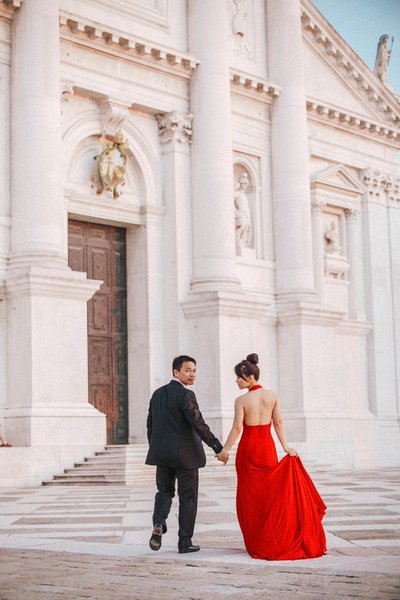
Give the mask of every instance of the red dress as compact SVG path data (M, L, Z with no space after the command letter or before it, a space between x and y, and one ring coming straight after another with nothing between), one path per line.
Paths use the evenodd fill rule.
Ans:
M321 523L326 507L301 461L299 457L286 456L278 463L275 445L271 433L271 424L249 426L244 424L243 431L236 455L236 466L238 482L236 503L238 519L248 554L254 558L270 560L292 560L318 557L326 553L326 543L324 531Z

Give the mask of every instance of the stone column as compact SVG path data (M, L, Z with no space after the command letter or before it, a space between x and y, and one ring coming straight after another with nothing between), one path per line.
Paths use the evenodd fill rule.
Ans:
M192 172L194 275L192 285L193 291L202 290L235 289L240 286L236 274L235 235L233 196L232 135L229 61L229 15L224 1L206 0L189 0L189 51L201 61L193 76L191 84L191 111L193 115Z
M360 211L356 209L345 209L346 222L347 244L348 259L350 264L349 281L349 317L356 320L366 320L365 310L363 266L362 244L359 215Z
M303 54L299 0L267 0L267 30L269 78L281 86L282 90L273 103L271 129L272 182L273 196L276 263L276 288L278 299L285 302L299 299L304 300L313 296L314 289L311 226L309 165L309 153L308 149Z
M62 191L60 171L61 143L60 118L60 82L59 27L59 0L26 0L14 18L12 57L12 138L11 185L12 195L11 266L41 264L66 268L65 212L61 198Z
M87 334L87 301L98 288L100 282L87 280L85 273L73 272L67 266L67 213L62 192L60 106L59 6L58 0L25 0L14 16L12 40L11 133L12 160L11 174L11 250L5 282L5 295L7 306L7 403L0 416L5 418L7 439L15 446L97 446L105 443L105 416L88 403Z

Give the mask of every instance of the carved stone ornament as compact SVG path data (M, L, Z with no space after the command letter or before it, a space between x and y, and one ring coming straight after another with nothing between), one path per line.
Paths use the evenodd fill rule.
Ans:
M102 115L102 120L103 134L106 136L111 138L117 136L123 122L128 114L128 105L108 99L101 103Z
M172 111L171 113L155 115L158 122L159 129L159 133L162 143L166 143L173 141L184 143L191 140L192 132L192 125L193 115L182 113L178 111Z
M231 24L234 43L234 51L240 56L252 59L252 53L246 41L247 26L248 10L247 0L232 0L232 9L233 15Z
M123 136L122 132L118 131L115 136L111 137L105 136L100 136L100 141L105 143L105 147L98 157L97 173L92 177L93 181L100 180L99 186L96 192L98 196L105 191L112 191L114 200L121 195L118 189L120 185L125 185L125 175L127 159L126 151L128 147L128 142Z
M360 210L356 208L348 208L343 210L346 218L348 222L353 224L357 222L358 219L360 214Z
M244 247L250 247L251 243L253 230L249 202L247 195L247 189L249 185L248 175L246 172L242 172L236 185L235 184L234 196L235 218L235 228L236 252L239 256L242 254L241 249Z
M325 265L325 276L335 279L343 280L349 268L349 264L345 256L341 255L340 251L343 247L340 245L339 234L337 228L337 222L333 219L324 235L326 244Z

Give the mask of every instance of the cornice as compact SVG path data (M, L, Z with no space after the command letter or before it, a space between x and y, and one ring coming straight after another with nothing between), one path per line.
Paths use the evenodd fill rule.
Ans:
M232 90L236 91L244 95L257 98L259 100L261 99L266 102L271 103L273 99L279 95L281 88L278 84L236 69L230 69L230 78L232 86Z
M150 41L90 20L62 10L60 14L60 25L63 38L83 45L100 48L104 51L116 51L127 59L137 62L144 61L160 68L176 71L180 69L189 77L192 70L196 68L200 61L195 57L155 43Z
M369 332L373 329L372 323L365 321L361 321L345 319L337 325L336 331L338 334L347 335L351 335L356 336L363 337L367 336Z
M268 297L258 296L258 297L243 293L234 293L228 292L216 291L214 292L202 292L190 294L187 300L181 303L181 306L185 315L190 318L213 317L219 317L224 316L237 318L256 319L254 320L275 324L276 320L276 311Z
M90 299L99 288L102 281L87 279L86 273L76 272L69 269L61 270L37 267L33 267L11 269L7 272L4 284L6 299L11 298L29 296L43 296L67 298L86 301Z
M161 223L166 210L166 206L152 204L146 205L137 204L124 200L118 200L107 198L99 198L90 193L85 193L72 187L65 187L64 192L67 203L67 209L69 214L73 216L89 217L100 222L111 222L125 226L136 225L156 224Z
M287 326L303 324L311 324L315 325L335 327L345 318L346 312L316 303L299 302L291 306L282 306L278 311L278 324L282 326Z
M346 110L314 99L308 98L306 103L307 111L314 119L321 123L332 125L337 128L353 133L358 129L361 134L371 136L371 134L376 138L384 138L389 141L395 142L397 147L400 142L400 128L394 124L383 123L371 120Z
M398 101L394 95L376 76L354 51L348 45L312 4L310 0L302 0L302 11L301 18L304 36L320 53L324 55L332 68L348 81L359 97L363 98L372 109L382 114L385 120L394 125L400 121L400 109Z

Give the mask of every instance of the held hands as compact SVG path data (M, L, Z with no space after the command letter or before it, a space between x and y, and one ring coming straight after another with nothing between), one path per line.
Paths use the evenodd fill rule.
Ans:
M229 453L223 450L221 452L215 455L218 460L224 463L224 465L226 464L229 459Z

